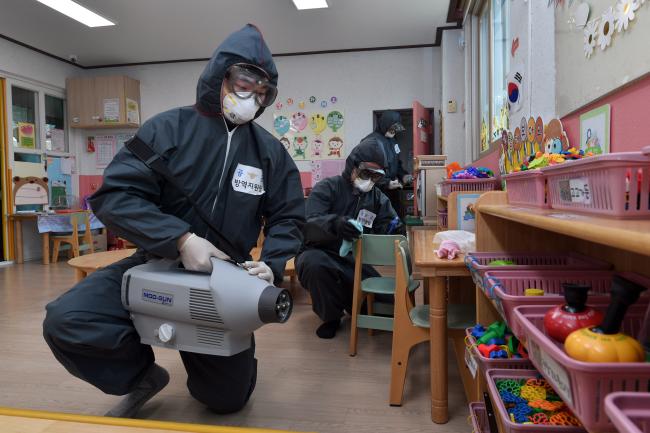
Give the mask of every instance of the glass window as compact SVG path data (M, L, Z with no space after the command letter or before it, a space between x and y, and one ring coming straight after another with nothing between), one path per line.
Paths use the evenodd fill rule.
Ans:
M18 87L12 86L12 120L13 140L14 146L18 147L35 149L38 148L38 134L36 122L36 92L28 90Z
M479 94L480 100L479 104L480 130L480 151L483 152L489 150L490 143L489 136L490 114L490 100L489 91L490 73L489 68L490 62L489 58L490 24L489 6L487 3L480 15L479 22Z
M509 51L508 47L509 33L509 0L492 0L492 70L491 109L492 121L490 130L491 132L491 141L497 140L501 135L501 130L508 128L507 98L506 79L509 72Z
M65 152L67 151L67 147L65 137L65 131L64 104L64 100L60 98L48 95L45 95L45 110L46 150L50 151Z

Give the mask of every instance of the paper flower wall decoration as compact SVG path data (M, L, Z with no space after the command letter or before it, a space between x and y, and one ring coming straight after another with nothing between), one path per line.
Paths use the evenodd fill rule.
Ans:
M584 33L584 52L586 57L590 58L593 53L597 38L597 24L595 21L591 21L585 26Z
M601 49L604 50L611 44L612 36L615 30L615 17L613 7L611 7L605 11L602 16L600 22L598 38L598 43Z
M627 30L630 21L634 20L635 16L635 12L639 7L639 3L635 0L618 0L616 7L616 30L621 33L623 30Z

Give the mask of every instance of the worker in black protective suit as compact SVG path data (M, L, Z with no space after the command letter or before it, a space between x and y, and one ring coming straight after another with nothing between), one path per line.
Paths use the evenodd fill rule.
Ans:
M317 183L308 198L306 206L307 222L304 227L305 249L296 259L296 269L301 285L311 293L313 310L324 323L315 331L320 338L334 338L344 311L351 312L355 264L352 254L342 257L338 253L343 240L350 241L360 236L361 232L347 220L354 219L362 223L364 233L377 234L404 234L405 229L388 199L374 184L384 177L384 156L375 138L370 138L362 141L349 155L342 175L328 178ZM363 279L380 275L370 266L364 264Z
M136 134L134 143L145 144L160 156L186 193L198 203L199 208L240 253L250 259L248 252L255 246L264 220L265 240L259 262L246 262L250 272L270 282L281 282L286 261L300 251L304 219L304 200L298 170L281 143L253 121L275 99L278 74L270 53L258 28L248 25L227 38L213 54L198 82L196 104L158 114L143 124ZM143 345L120 299L121 279L127 269L143 263L151 256L181 260L186 269L211 272L211 257L228 258L219 246L218 239L182 193L134 155L128 146L117 154L105 171L103 185L90 201L93 211L112 232L136 244L139 248L133 256L94 273L47 306L47 314L43 324L44 337L55 356L70 373L109 394L126 395L107 415L132 418L141 406L169 382L169 374L155 363L151 346ZM218 413L229 413L241 409L249 398L256 384L257 367L253 347L231 357L179 352L188 375L187 386L192 396Z
M395 111L386 111L381 114L376 130L365 138L374 138L380 145L386 159L386 173L383 179L376 184L384 192L391 202L395 210L400 214L402 214L401 203L399 196L399 189L412 182L412 175L407 172L403 167L400 157L401 150L395 136L399 133L405 131L405 127L402 124L401 117L399 113Z

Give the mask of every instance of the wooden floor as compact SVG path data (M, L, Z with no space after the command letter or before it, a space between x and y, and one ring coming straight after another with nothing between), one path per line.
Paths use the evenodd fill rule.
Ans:
M320 322L302 296L298 297L292 318L285 325L269 325L256 332L259 372L256 390L247 406L240 413L224 416L213 414L191 398L185 386L186 375L177 352L155 348L157 361L171 373L171 383L142 409L140 418L237 426L271 428L329 433L352 432L470 432L467 422L468 411L453 353L450 349L449 388L450 422L444 426L431 423L428 364L428 346L422 345L414 350L408 376L403 407L389 407L388 402L391 334L382 332L370 338L366 332L360 332L358 356L348 357L349 319L344 320L344 327L334 340L319 340L313 332ZM117 402L119 397L107 395L67 373L54 358L42 338L41 328L45 304L67 290L73 284L74 272L63 262L51 265L32 262L0 268L0 406L100 415Z

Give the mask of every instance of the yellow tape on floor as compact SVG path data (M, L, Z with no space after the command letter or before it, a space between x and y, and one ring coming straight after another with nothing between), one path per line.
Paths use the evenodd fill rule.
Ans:
M115 427L120 427L119 431L111 428L109 432L117 431L125 433L138 431L140 429L156 430L157 433L167 432L208 433L289 433L289 431L258 428L250 428L207 425L150 420L131 419L84 415L23 409L0 407L0 425L3 425L3 429L12 426L22 433L39 433L47 429L48 432L58 430L50 423L43 425L30 424L29 419L59 422L65 425L57 426L64 428L60 431L73 431L71 425L65 424L74 423L91 424ZM92 433L86 426L81 431ZM98 433L104 430L98 427Z

